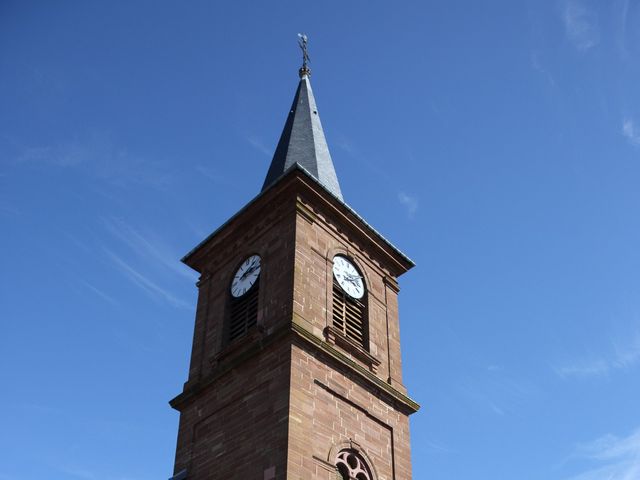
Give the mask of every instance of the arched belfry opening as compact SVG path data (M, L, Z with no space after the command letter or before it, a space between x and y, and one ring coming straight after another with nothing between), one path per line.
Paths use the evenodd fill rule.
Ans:
M332 321L334 328L338 331L347 339L368 350L367 288L365 281L360 269L356 265L353 259L343 255L336 255L333 260L332 305Z

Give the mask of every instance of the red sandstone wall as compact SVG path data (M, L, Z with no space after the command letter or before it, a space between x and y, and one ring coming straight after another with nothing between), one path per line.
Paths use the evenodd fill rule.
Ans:
M181 413L175 471L188 470L190 480L243 479L285 479L287 442L290 363L290 348L285 342L281 342L243 363L218 379L213 387L209 388L193 403ZM265 472L273 472L274 476L265 476Z
M347 446L350 438L368 456L377 474L377 480L411 480L409 429L408 417L398 412L386 402L372 394L368 386L326 359L311 354L304 348L294 346L292 354L288 474L287 479L334 479L327 463L333 463L338 450Z
M189 376L189 382L194 382L210 374L215 365L212 361L225 347L224 338L224 323L230 298L229 290L232 277L242 260L253 254L259 254L262 259L262 269L260 277L260 293L258 319L258 328L267 334L291 320L291 298L292 292L295 231L294 207L282 197L276 201L250 211L227 231L222 232L219 239L206 257L206 265L199 283L199 292Z
M377 474L377 480L411 480L410 446L408 417L396 410L389 400L377 395L374 387L328 356L319 353L304 342L297 342L292 351L288 474L287 479L335 479L335 470L332 466L337 453L351 438L369 458ZM296 323L324 341L323 331L331 322L332 259L338 252L352 257L364 275L368 293L369 352L381 362L374 375L403 393L407 392L402 384L397 296L398 290L396 281L374 255L364 249L356 236L338 226L329 215L299 199L296 229L293 315ZM361 365L368 366L345 349L347 356Z
M372 253L365 250L357 237L344 230L329 216L300 199L304 209L310 211L314 215L298 214L296 224L294 293L293 313L303 321L306 328L320 338L324 338L323 331L331 322L332 294L332 259L337 254L345 254L352 258L364 275L367 289L369 332L369 352L381 362L376 375L401 392L406 393L402 380L397 297L398 290L396 281ZM355 361L359 360L352 356Z

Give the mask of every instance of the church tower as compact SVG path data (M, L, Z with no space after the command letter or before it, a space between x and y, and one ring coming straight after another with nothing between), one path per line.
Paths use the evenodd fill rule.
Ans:
M398 277L415 265L344 202L311 87L304 35L301 44L305 55L295 96L261 192L183 258L183 262L200 273L194 335L188 378L181 393L169 403L181 413L173 480L274 480L411 480L409 418L420 406L409 397L402 381L398 309Z

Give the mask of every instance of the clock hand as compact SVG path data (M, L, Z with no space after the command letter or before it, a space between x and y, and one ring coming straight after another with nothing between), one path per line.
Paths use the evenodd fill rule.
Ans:
M254 265L244 272L240 279L241 280L243 280L249 275L259 268L259 265L255 264Z
M247 270L246 274L248 275L252 273L259 268L259 265L255 265L255 263L252 267Z

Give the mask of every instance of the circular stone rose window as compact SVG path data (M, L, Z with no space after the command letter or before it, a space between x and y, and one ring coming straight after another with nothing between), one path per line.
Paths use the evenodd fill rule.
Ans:
M336 459L336 466L341 475L343 480L373 480L370 469L365 462L361 455L359 455L354 449L344 449L339 452Z

